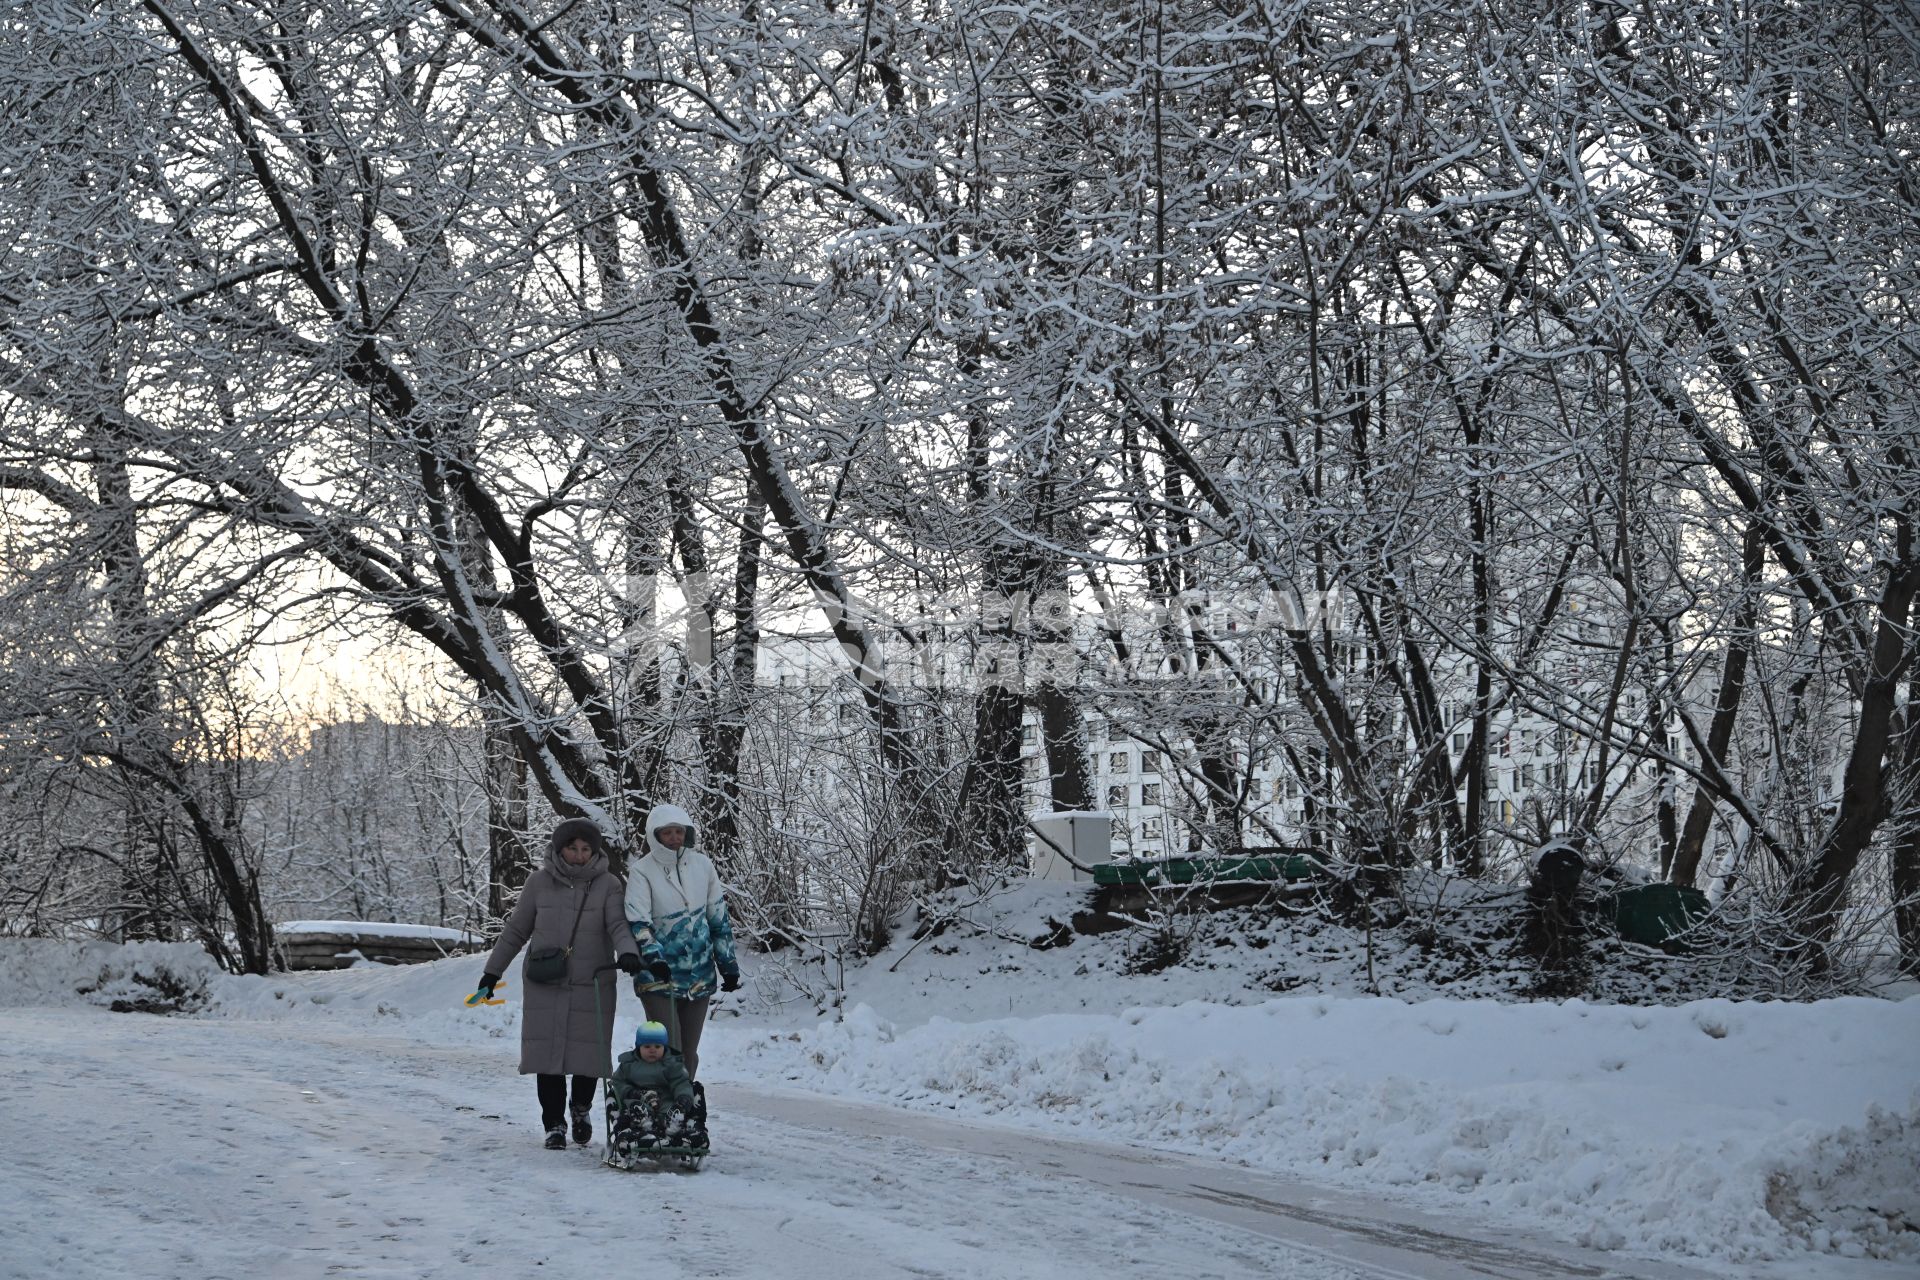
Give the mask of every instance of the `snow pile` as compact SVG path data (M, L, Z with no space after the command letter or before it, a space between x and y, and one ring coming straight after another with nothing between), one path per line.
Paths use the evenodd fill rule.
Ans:
M1831 1249L1845 1256L1912 1257L1920 1254L1915 1242L1920 1239L1920 1112L1911 1107L1903 1114L1873 1105L1863 1126L1843 1128L1813 1141L1798 1161L1776 1173L1769 1183L1768 1210L1798 1238L1818 1250Z
M198 944L149 942L124 945L44 939L0 939L0 1008L90 1003L123 1011L173 1012L198 1010L207 1004L211 985L224 976L208 955Z
M862 1004L837 1023L781 1035L735 1025L715 1029L709 1075L749 1080L773 1073L804 1086L1216 1153L1261 1167L1352 1185L1394 1185L1427 1202L1473 1204L1561 1229L1586 1245L1758 1261L1805 1249L1920 1259L1913 1188L1920 1185L1920 1001L1836 1000L1817 1005L1706 1003L1658 1008L1439 1000L1416 1003L1312 997L1235 1007L1201 1002L1108 1015L1059 1014L964 1024L937 1018L903 1030Z
M485 956L469 955L411 965L357 964L349 969L278 973L263 978L223 975L213 983L214 1002L208 1012L217 1017L271 1021L316 1018L366 1019L390 1033L403 1033L434 1043L482 1044L503 1040L518 1045L520 1004L520 958L510 964L496 993L505 1003L468 1007L462 1001L473 992L484 969ZM629 997L621 1010L631 1012L638 1005Z

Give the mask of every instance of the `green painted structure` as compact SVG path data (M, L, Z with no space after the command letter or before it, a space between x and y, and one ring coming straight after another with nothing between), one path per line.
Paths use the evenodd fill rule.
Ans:
M1095 886L1156 888L1164 886L1295 882L1323 877L1326 869L1316 856L1304 851L1170 858L1148 861L1103 863L1092 868Z
M1634 886L1619 891L1602 900L1601 907L1623 938L1642 945L1663 946L1705 917L1710 908L1707 895L1697 888L1661 882Z

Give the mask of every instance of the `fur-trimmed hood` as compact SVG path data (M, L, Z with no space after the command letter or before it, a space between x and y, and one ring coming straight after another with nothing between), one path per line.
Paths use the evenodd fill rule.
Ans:
M550 837L546 866L555 875L566 881L575 882L587 881L609 869L610 862L604 838L598 827L592 821L585 819L569 819L558 824ZM575 866L567 862L561 850L575 839L587 839L594 852L585 864Z

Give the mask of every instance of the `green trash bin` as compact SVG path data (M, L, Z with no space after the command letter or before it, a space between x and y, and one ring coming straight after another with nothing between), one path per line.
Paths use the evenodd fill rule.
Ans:
M1700 889L1669 883L1652 883L1624 889L1611 896L1610 913L1614 926L1623 938L1642 945L1663 946L1705 917L1709 909L1708 896Z

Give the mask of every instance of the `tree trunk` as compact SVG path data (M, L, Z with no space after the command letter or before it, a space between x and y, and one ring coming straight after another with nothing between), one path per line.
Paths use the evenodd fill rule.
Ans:
M974 666L979 686L974 698L974 745L967 791L966 841L970 852L961 858L959 873L969 879L982 864L999 867L1023 866L1026 845L1022 766L1024 664L1019 635L1027 602L1019 577L1019 556L1015 547L997 546L989 552L984 572L980 643Z
M1654 759L1654 779L1656 803L1656 827L1659 839L1658 853L1661 878L1668 878L1673 866L1680 836L1676 797L1678 784L1670 757L1675 749L1668 731L1674 715L1665 698L1657 692L1649 691L1648 738L1657 747ZM1664 619L1655 624L1662 641L1660 652L1664 660L1663 671L1673 672L1673 644L1670 624Z
M1066 586L1065 565L1056 558L1051 558L1033 576L1041 585L1031 617L1033 642L1032 699L1040 724L1050 782L1050 806L1055 811L1086 811L1095 807L1078 699L1079 656L1073 640L1071 601Z
M138 537L131 478L124 450L116 444L110 422L97 421L93 471L101 565L112 626L112 646L115 670L109 704L112 721L108 730L122 751L132 753L162 731L158 716L160 699L153 648L158 633L148 612L148 577ZM165 822L164 814L149 811L165 802L139 773L122 771L126 788L121 826L124 834L116 934L122 941L165 939L163 897L170 881L164 840L152 824Z
M523 836L527 826L527 771L507 727L494 715L484 713L481 734L484 763L484 784L487 809L488 867L487 913L491 919L505 919L532 867Z
M735 564L731 639L728 651L728 677L707 738L707 766L711 796L705 837L711 853L724 862L736 852L739 842L740 766L748 717L753 707L759 650L758 599L766 506L757 493L750 491L740 530Z
M1893 900L1900 971L1909 977L1920 978L1920 665L1916 665L1909 673L1907 701L1903 710L1904 724L1900 734L1894 793L1896 800L1896 832L1890 851L1890 881Z
M1724 773L1745 685L1745 676L1758 617L1760 576L1764 568L1765 542L1756 523L1749 522L1743 541L1743 598L1724 659L1705 751L1714 768ZM1714 811L1708 788L1699 785L1696 790L1677 846L1669 878L1674 884L1695 885Z
M1880 605L1871 663L1860 697L1858 727L1844 774L1840 810L1816 857L1795 876L1789 888L1786 905L1799 919L1803 946L1811 952L1816 967L1825 967L1852 871L1889 809L1885 760L1893 740L1897 681L1913 658L1906 626L1916 591L1920 591L1920 561L1910 559L1892 568Z

